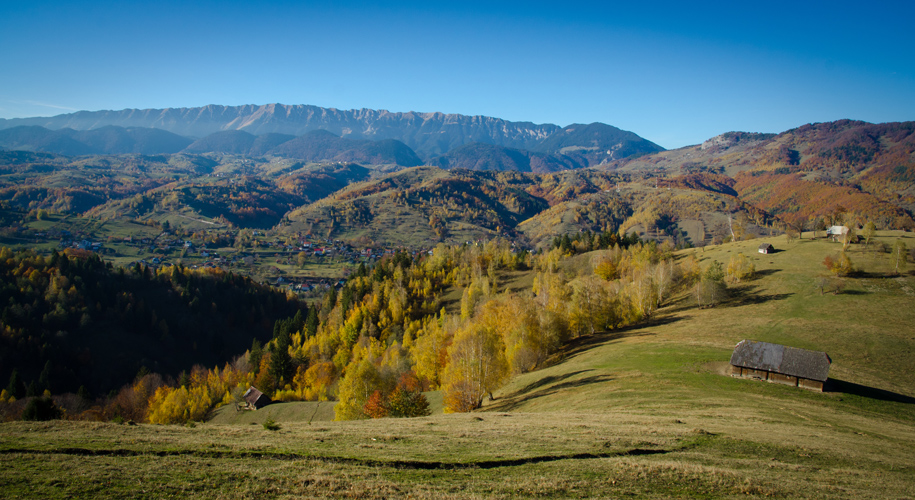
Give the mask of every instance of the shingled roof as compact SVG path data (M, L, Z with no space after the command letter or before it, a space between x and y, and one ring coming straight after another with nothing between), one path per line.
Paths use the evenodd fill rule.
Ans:
M265 395L260 391L252 386L243 394L243 397L248 404L258 409L271 403L272 402L269 397Z
M825 352L802 349L772 343L743 340L735 348L731 357L730 363L735 366L778 373L823 382L827 381L831 360Z

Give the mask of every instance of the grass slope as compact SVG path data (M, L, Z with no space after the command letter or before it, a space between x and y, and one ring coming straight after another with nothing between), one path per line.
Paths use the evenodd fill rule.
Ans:
M0 434L0 489L6 497L108 496L114 498L185 496L212 498L356 497L361 498L616 498L909 498L914 496L915 386L908 375L915 367L912 298L915 276L885 277L890 260L853 247L849 256L864 272L847 280L843 293L821 295L814 285L824 255L837 251L838 244L806 239L788 244L781 238L770 241L784 251L766 256L754 252L763 239L690 250L705 263L713 259L725 262L740 251L755 261L759 278L733 289L733 298L719 307L697 310L686 292L674 298L650 324L574 339L546 368L514 378L479 413L350 422L321 422L275 415L282 428L272 433L258 425L221 423L219 418L193 427L62 422L1 424ZM830 392L823 393L722 376L734 344L745 338L826 350L833 359ZM886 242L908 235L897 233L882 236ZM570 264L580 268L587 255Z

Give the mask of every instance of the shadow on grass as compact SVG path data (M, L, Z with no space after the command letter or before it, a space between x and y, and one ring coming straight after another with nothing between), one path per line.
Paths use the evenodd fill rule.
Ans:
M594 376L571 380L553 385L530 393L526 387L510 395L502 397L488 405L483 409L487 411L509 411L517 409L523 404L532 400L554 394L559 391L566 389L573 389L589 385L606 382L613 380L609 375L596 375ZM574 375L583 373L592 370L585 370L568 374L561 377L547 377L527 386L541 387L549 385L558 380L566 380ZM547 379L555 378L555 380L547 380Z
M561 359L565 360L590 349L629 337L638 337L654 335L653 333L641 331L653 327L675 323L686 318L684 317L671 315L645 322L631 325L607 332L598 332L593 334L581 336L571 340L564 346L560 353Z
M909 396L841 380L829 378L824 386L824 392L835 393L843 393L883 401L898 402L908 404L915 404L915 398Z
M760 294L755 291L760 288L755 285L747 285L737 288L729 289L730 296L727 300L719 304L718 307L736 307L753 304L760 304L775 300L784 300L794 295L793 293L773 294Z
M526 393L547 385L553 384L587 372L594 371L589 369L590 370L583 370L555 376L547 376L529 384L512 395L513 396Z
M566 374L545 376L510 394L502 397L486 406L485 411L510 411L516 409L525 403L534 399L550 395L565 389L572 389L613 380L609 375L596 375L580 378L573 378L594 370L589 369L571 372ZM665 316L665 317L615 330L611 332L601 332L576 338L565 345L563 349L556 358L556 362L565 361L588 350L627 338L649 336L656 334L644 331L652 327L670 324L687 318L678 316Z
M781 269L765 269L763 270L759 270L755 271L755 276L758 277L763 277L772 275L781 271Z
M602 453L582 453L566 455L548 455L509 459L456 462L406 460L379 460L368 458L328 456L309 454L265 452L261 451L183 450L148 450L66 448L46 450L18 448L0 450L0 455L60 455L102 457L142 457L146 456L167 457L197 457L209 459L233 459L316 460L338 464L351 464L369 467L388 467L400 469L429 470L448 469L452 470L473 469L488 469L544 463L566 460L600 459L618 457L654 455L670 453L693 447L689 444L684 444L671 449L635 448Z

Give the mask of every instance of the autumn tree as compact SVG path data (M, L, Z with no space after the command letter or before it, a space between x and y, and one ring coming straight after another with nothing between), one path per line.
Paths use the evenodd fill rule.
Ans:
M659 262L654 268L653 272L654 284L656 289L658 306L662 306L665 299L671 291L678 283L681 277L680 270L674 262L672 258Z
M377 368L368 356L363 355L353 360L346 368L346 372L339 385L339 401L334 409L336 420L343 420L364 419L369 417L365 411L365 406L375 391L383 391L383 380Z
M448 359L447 349L450 343L451 337L449 330L449 319L443 308L440 315L427 318L422 321L422 328L415 331L419 338L412 340L412 333L405 336L404 345L410 350L417 375L425 379L435 388L439 387L442 374Z
M376 418L393 417L397 418L426 416L430 415L429 405L428 401L422 393L418 378L411 372L405 372L400 377L397 384L390 393L385 393L381 390L375 390L363 406L363 411L369 418Z
M431 414L428 400L422 392L422 386L419 380L413 372L405 372L400 377L397 385L388 398L388 414L392 417L414 417L427 416Z
M449 362L444 375L444 391L445 409L449 412L465 412L481 407L485 394L490 394L502 384L508 372L501 337L492 328L471 324L458 331L451 346L448 348Z
M732 282L737 283L746 280L751 279L755 273L755 265L742 253L738 253L737 255L732 257L729 262L727 268L727 276Z
M694 293L699 307L714 305L722 301L726 296L727 292L727 288L724 282L725 273L720 262L716 261L712 261L702 273L701 278L695 286Z
M848 248L851 243L857 241L857 237L856 230L854 226L849 226L847 231L842 234L842 239L841 241L843 246L842 250L843 254Z
M872 221L868 221L863 228L862 235L865 239L865 247L868 247L872 238L876 235L876 224Z
M331 385L336 380L335 365L331 362L324 362L314 364L307 369L305 373L305 390L305 399L309 400L328 401L331 390Z
M388 403L387 399L381 390L375 390L363 406L363 413L369 418L375 419L388 417L389 413Z
M823 263L828 270L837 276L846 276L853 272L853 266L851 261L844 251L836 254L825 257Z
M603 280L594 275L589 275L572 281L569 286L573 289L569 313L570 326L576 335L592 334L599 330L604 330L610 321L610 317L612 305L608 290Z

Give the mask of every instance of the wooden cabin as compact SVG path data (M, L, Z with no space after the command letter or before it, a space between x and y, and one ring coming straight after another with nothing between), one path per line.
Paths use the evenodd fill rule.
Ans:
M804 388L822 392L828 376L831 360L825 352L802 349L764 342L744 340L736 345L730 360L732 376L759 380Z
M257 410L272 403L271 399L260 391L252 386L243 394L243 398L246 402L248 408Z
M773 253L775 250L772 244L768 243L764 243L759 246L758 252L762 254L766 254Z

